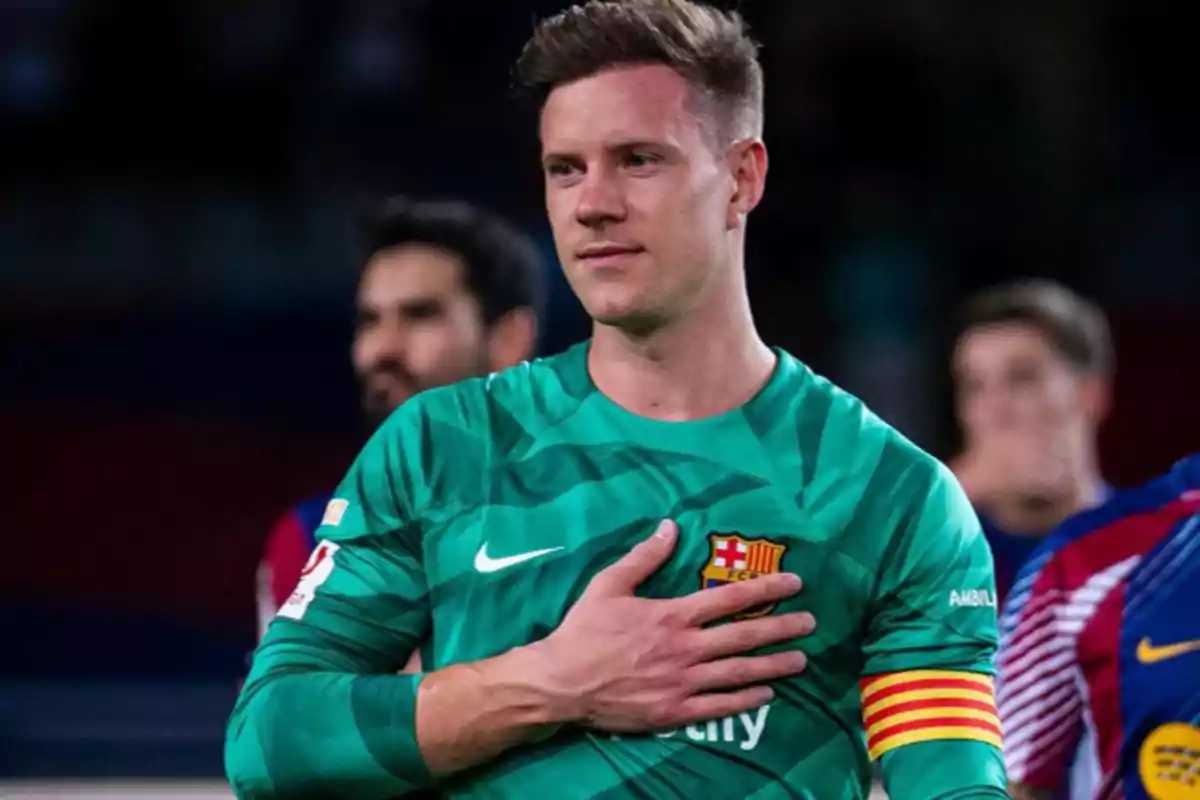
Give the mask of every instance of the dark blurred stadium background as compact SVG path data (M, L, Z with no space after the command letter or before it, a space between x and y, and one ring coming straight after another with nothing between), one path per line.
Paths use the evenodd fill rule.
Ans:
M160 3L8 0L0 4L0 332L0 456L5 476L0 514L0 777L219 776L221 729L254 636L254 568L268 526L287 504L336 482L360 442L355 391L346 358L356 267L349 223L355 211L389 192L464 198L502 209L551 246L541 213L533 124L508 99L509 67L537 13L558 10L563 2L453 4L431 0L256 0ZM1164 4L1036 2L982 3L774 0L742 4L765 47L771 174L767 199L751 226L751 289L764 333L870 401L883 416L942 457L955 449L945 364L955 303L968 291L1020 275L1057 278L1101 301L1113 318L1119 353L1117 404L1102 444L1105 473L1118 484L1141 480L1200 443L1200 174L1194 30ZM553 351L586 335L585 322L557 276L544 349Z

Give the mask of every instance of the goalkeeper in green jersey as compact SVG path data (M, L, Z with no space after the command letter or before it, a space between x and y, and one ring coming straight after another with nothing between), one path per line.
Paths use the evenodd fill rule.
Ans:
M743 253L747 216L763 196L767 164L762 135L762 78L754 47L738 18L681 0L592 1L541 23L521 57L517 73L538 99L546 205L565 274L595 323L591 341L559 356L423 394L399 408L368 443L331 501L303 578L264 638L229 725L226 768L239 798L388 798L433 785L456 799L865 798L876 759L892 800L1006 797L990 677L996 638L992 563L976 519L948 470L788 354L765 346L754 329L745 288ZM393 674L419 644L426 674Z

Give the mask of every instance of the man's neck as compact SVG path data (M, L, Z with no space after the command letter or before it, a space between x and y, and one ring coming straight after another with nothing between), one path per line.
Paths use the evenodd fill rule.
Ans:
M769 380L777 361L775 354L762 342L753 323L747 303L743 302L702 314L694 314L645 336L633 336L612 326L596 325L589 354L589 372L597 387L612 401L638 416L667 421L695 420L718 415L743 405L755 396Z
M1002 529L1012 534L1039 537L1047 535L1070 516L1100 504L1104 500L1105 484L1096 468L1086 470L1073 484L1069 491L1055 498L1015 497L993 502L987 510L988 518Z

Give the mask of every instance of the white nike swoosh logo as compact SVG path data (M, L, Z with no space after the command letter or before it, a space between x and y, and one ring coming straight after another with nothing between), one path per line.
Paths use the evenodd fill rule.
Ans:
M497 558L490 557L487 552L487 542L480 547L475 557L474 566L479 573L490 573L502 570L508 567L564 549L562 546L558 547L536 550L505 557Z

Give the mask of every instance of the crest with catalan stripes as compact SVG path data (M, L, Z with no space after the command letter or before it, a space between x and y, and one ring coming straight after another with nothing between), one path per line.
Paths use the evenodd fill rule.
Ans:
M709 534L710 552L709 559L701 571L702 588L710 588L780 572L782 560L788 545L775 543L765 538L750 539L731 533ZM774 610L775 604L765 604L749 609L734 618L743 619L765 615Z
M913 670L868 677L861 682L864 724L867 732L869 753L872 760L877 760L889 751L908 744L938 740L973 740L991 744L998 748L1002 747L1001 728L995 704L992 678L986 675L959 671L931 670Z

